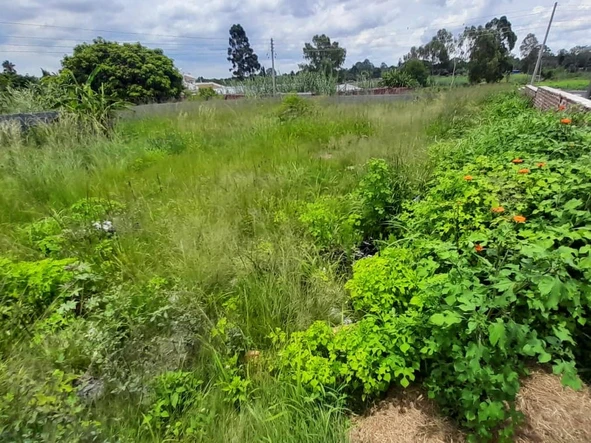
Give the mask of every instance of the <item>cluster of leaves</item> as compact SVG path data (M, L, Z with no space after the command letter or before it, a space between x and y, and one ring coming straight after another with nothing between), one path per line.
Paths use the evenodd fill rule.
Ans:
M295 94L288 94L282 101L278 114L280 122L287 122L304 116L309 115L314 111L310 101Z
M349 253L353 251L364 241L371 242L386 237L389 229L388 220L401 211L404 199L408 197L411 188L406 177L382 159L372 159L366 164L364 174L354 191L342 197L324 197L306 205L298 218L302 223L321 249L331 252L342 252Z
M468 428L473 440L510 440L521 416L514 406L520 378L532 362L550 365L568 387L581 387L576 367L588 368L588 320L591 310L589 279L591 275L591 203L588 198L591 188L591 131L588 118L581 115L540 114L518 96L503 96L489 103L480 126L460 139L442 143L432 149L438 165L428 191L419 199L407 202L394 224L398 230L379 254L355 262L352 279L348 283L352 304L361 320L333 331L323 323L315 323L309 330L292 335L281 354L280 366L289 370L282 372L308 386L318 396L328 388L344 388L351 396L370 395L385 391L393 381L405 386L418 377L444 411Z
M391 69L383 73L381 82L383 86L393 88L401 87L412 88L419 87L419 82L408 73L402 70L398 69Z
M101 38L97 38L91 44L85 43L75 46L72 54L63 58L62 65L64 69L72 73L78 84L85 84L90 80L91 87L97 92L102 87L107 96L116 98L121 101L136 103L155 102L160 102L175 98L179 98L183 88L182 83L182 75L175 67L172 60L163 54L162 49L150 49L138 43L120 43L107 41ZM100 65L100 71L95 71Z
M86 198L75 203L60 213L25 225L15 232L21 243L28 246L26 259L0 258L0 325L4 331L0 340L0 351L7 366L0 368L0 432L11 440L99 441L103 426L91 416L89 405L104 395L107 386L110 394L124 392L128 395L144 395L147 385L142 381L169 368L178 368L202 319L197 312L180 312L173 300L181 298L173 283L161 278L153 278L145 283L128 283L121 278L118 231L124 226L122 216L126 206L116 201L98 198ZM201 383L184 373L164 373L150 386L149 393L155 401L146 407L145 431L165 435L194 434L208 416L205 412L186 422L181 430L173 419L191 406L197 408L194 389ZM20 361L12 356L30 355L36 364L24 370ZM175 345L175 354L169 355L170 337L181 335L183 346Z
M183 414L199 405L200 398L199 394L203 382L195 377L194 373L179 371L170 371L157 376L153 381L151 392L153 397L150 409L144 416L142 427L146 428L152 433L157 432L163 435L173 437L177 439L183 436L195 435L203 423L193 420L188 427L179 419ZM208 417L205 410L193 411L191 415L193 419L204 417Z

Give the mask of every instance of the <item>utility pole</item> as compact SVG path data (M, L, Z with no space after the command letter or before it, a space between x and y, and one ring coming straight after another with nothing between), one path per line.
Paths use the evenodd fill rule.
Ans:
M273 92L273 96L277 95L276 94L276 81L275 68L275 64L274 59L275 61L274 46L274 42L272 37L270 41L271 47L271 52L272 72L272 78Z
M539 51L538 57L530 83L530 86L534 84L536 76L540 67L543 53L545 49L547 40L553 19L557 6L557 2L555 2L551 16L548 25L544 39Z

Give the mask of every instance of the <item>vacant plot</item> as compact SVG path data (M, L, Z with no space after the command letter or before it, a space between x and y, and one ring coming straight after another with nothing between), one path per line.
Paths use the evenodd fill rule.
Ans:
M520 378L532 361L551 364L571 387L580 384L574 362L586 369L585 348L589 257L588 235L589 117L541 114L513 95L490 99L500 88L481 86L409 102L342 103L288 97L283 101L216 102L123 118L108 134L96 134L67 119L23 134L14 128L3 128L0 155L0 283L2 334L0 341L0 430L8 441L227 441L334 442L348 440L351 411L360 412L394 385L419 389L436 399L440 412L450 417L439 424L454 433L457 424L482 439L509 438L520 416L514 409Z

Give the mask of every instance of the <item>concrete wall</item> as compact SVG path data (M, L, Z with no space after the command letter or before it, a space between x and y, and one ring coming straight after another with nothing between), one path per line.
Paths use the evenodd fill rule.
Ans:
M567 109L575 107L588 112L591 112L591 100L585 99L583 97L554 88L544 86L542 87L538 87L527 85L524 89L524 93L532 99L535 107L542 110L552 110Z

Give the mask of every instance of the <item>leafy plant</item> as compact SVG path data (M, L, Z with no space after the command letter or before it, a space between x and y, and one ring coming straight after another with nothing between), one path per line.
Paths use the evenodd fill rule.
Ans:
M312 106L310 102L304 98L300 97L295 94L288 94L282 101L279 111L279 120L282 122L286 122L308 115L312 112Z
M360 260L354 265L352 278L347 284L353 306L361 317L358 323L333 331L325 323L317 323L304 332L293 334L281 354L281 367L289 369L285 372L318 396L326 388L343 390L354 397L384 392L394 380L405 386L420 373L431 397L469 430L471 441L510 441L522 415L514 408L520 377L527 373L528 363L552 364L554 373L562 375L563 384L576 388L581 387L576 364L590 364L580 349L586 346L587 323L591 310L588 276L591 265L591 221L589 195L591 188L591 157L584 146L591 140L591 129L584 123L572 124L573 119L528 109L521 98L503 96L490 102L485 112L485 123L458 140L439 144L431 150L438 165L427 193L405 204L402 213L394 219L397 237L377 255ZM387 182L373 179L370 171L359 195L377 212L365 219L377 223L381 216L396 212L382 209L390 204ZM379 178L385 166L373 164Z
M382 85L386 87L393 88L403 87L410 88L414 88L419 86L418 81L412 77L409 73L398 69L391 69L382 73Z

